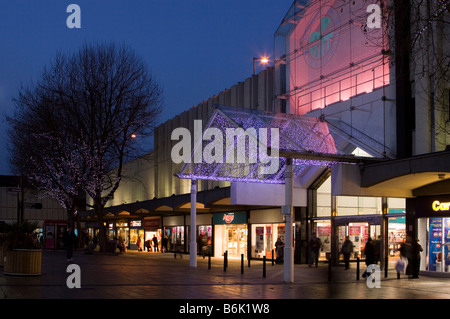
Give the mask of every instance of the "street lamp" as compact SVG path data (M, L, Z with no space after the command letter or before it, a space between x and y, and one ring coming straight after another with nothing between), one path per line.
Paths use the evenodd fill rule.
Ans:
M265 57L259 58L253 57L253 75L255 75L255 61L259 61L264 64L268 63L269 61L269 59Z

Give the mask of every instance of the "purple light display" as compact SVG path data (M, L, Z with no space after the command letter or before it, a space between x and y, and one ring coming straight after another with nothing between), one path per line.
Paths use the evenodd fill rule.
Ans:
M222 152L223 160L219 162L206 163L203 159L202 163L181 163L181 168L177 176L186 179L204 179L218 181L235 181L280 184L284 183L284 176L286 160L281 157L277 157L277 168L268 174L261 174L261 167L273 165L275 161L269 163L261 159L261 154L273 155L273 149L337 155L337 151L334 140L330 133L326 122L322 122L318 119L309 117L283 113L271 113L226 106L217 106L203 132L210 128L217 128L225 136L230 128L256 133L256 135L248 134L245 146L245 162L227 162L226 155L229 146L224 142L222 150L214 150ZM299 175L310 166L329 167L338 162L321 160L299 159L293 159L293 166L294 177ZM193 147L203 150L212 148L207 146L212 140L203 140ZM251 138L258 141L262 140L267 143L259 143L257 148L251 147ZM267 137L262 137L260 129L267 129ZM272 129L278 129L278 136L273 136ZM230 146L236 148L235 144Z

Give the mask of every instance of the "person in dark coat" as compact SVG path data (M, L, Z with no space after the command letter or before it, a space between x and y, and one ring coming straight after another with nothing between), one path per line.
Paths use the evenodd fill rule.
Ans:
M424 250L423 249L419 243L419 239L416 238L416 239L412 241L411 248L411 270L412 278L419 278L420 263L421 257L420 253Z
M375 263L374 253L375 251L374 243L372 241L371 237L369 237L367 242L366 242L364 251L365 253L365 263L367 267L370 265ZM366 270L362 276L363 276L364 279L365 277L370 274Z
M411 237L409 236L408 235L405 242L401 244L400 249L400 256L407 259L407 266L405 272L407 275L411 275L412 255L412 250Z
M167 253L168 251L168 240L167 236L163 236L162 241L162 246L161 250L163 253Z
M63 245L67 252L67 261L72 261L73 251L73 247L76 242L77 237L76 236L71 227L69 226L63 234Z
M158 252L159 251L158 246L158 241L156 236L154 236L152 240L153 240L153 243L154 251Z
M279 236L275 244L276 250L276 262L277 264L282 263L284 262L284 258L283 254L284 244L280 237Z
M348 270L349 268L350 257L353 252L354 246L353 247L353 243L350 239L349 236L346 236L346 238L342 246L341 251L344 257L345 266L345 270Z
M321 239L314 234L313 234L311 239L310 242L310 249L311 255L309 267L312 267L313 264L315 264L315 267L318 267L318 262L320 251L320 249L322 245Z

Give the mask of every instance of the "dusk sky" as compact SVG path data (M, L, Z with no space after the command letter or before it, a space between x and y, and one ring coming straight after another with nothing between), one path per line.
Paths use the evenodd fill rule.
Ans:
M294 0L229 0L225 1L207 0L176 1L172 0L75 0L71 1L51 0L0 0L0 38L1 42L0 59L0 175L11 174L5 144L7 139L5 118L13 109L12 98L16 96L21 84L27 85L36 80L57 52L68 52L80 48L83 43L109 42L113 41L130 46L147 64L153 75L157 77L164 91L164 110L159 122L163 122L252 75L252 58L267 55L273 65L273 41L274 33ZM77 4L81 9L81 29L69 29L65 23L69 14L65 11L70 4ZM257 71L262 69L257 64Z

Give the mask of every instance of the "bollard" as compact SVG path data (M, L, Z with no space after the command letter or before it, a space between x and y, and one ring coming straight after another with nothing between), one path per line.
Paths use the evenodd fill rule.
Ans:
M248 257L248 267L252 266L251 265L251 259L252 258Z
M331 281L331 255L328 259L328 281Z
M272 267L274 264L274 251L272 248Z
M263 278L266 278L266 256L263 256Z
M385 256L385 278L389 277L388 276L388 256Z
M208 259L208 269L211 269L211 253L209 250Z
M359 281L360 277L359 279L360 275L359 277L360 273L360 259L361 258L357 257L357 261L356 274L356 280Z
M227 265L227 251L225 251L224 254L224 267L223 265L224 269L224 273L226 271Z
M328 262L328 281L331 281L331 274L332 270L331 265L332 267L331 262L331 252L326 252L326 258Z
M241 274L244 274L244 254L241 254Z

